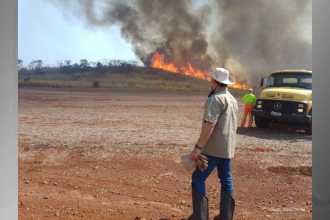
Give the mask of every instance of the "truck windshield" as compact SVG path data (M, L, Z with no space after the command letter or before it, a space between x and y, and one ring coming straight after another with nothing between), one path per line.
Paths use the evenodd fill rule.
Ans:
M268 77L267 85L266 86L267 88L272 87L295 87L307 89L312 89L312 74L304 73L294 73L287 72L283 73L279 73L273 74Z

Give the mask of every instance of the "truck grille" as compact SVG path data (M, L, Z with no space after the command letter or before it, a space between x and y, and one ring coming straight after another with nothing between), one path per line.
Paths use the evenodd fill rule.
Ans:
M301 102L288 101L276 100L267 100L263 99L262 102L262 110L271 112L272 111L291 114L293 113L298 114L306 114L306 107L307 107L304 103L304 112L302 113L297 113L298 105L299 103L303 103ZM281 107L280 109L276 109L274 105L278 103L279 103Z

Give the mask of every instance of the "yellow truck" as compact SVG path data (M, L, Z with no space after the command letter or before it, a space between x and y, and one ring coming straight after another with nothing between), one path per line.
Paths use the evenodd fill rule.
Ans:
M266 77L261 79L260 87L264 88L260 94L252 113L254 117L255 123L258 128L264 128L268 127L270 123L288 122L288 123L292 122L304 125L306 134L312 135L312 71L302 70L283 70L281 71L276 71L271 73Z

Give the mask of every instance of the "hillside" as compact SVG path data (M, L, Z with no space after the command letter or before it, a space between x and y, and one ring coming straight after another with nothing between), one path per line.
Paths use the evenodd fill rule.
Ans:
M178 92L182 91L201 92L208 92L210 89L210 83L207 81L159 69L144 67L118 67L104 73L92 71L76 73L66 73L46 72L42 74L30 73L18 75L18 87L33 87L56 88L81 89L99 89L122 90L157 91L163 91ZM230 91L235 94L243 94L245 91L230 88Z

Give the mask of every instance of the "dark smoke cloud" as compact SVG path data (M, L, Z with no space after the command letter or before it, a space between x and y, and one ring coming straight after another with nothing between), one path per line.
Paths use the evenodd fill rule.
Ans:
M239 80L252 84L257 84L260 76L264 76L271 71L283 69L311 69L311 56L312 45L302 37L303 24L311 28L311 0L227 0L218 1L214 0L206 1L201 4L197 1L181 0L138 0L134 1L124 0L110 0L106 1L88 0L67 1L61 0L44 0L60 6L66 15L71 14L85 21L86 26L92 27L106 27L115 25L120 27L122 37L131 44L136 55L145 65L149 65L150 58L156 50L165 55L166 61L175 62L178 66L185 65L188 61L196 68L211 70L216 67L223 66L229 68Z
M228 0L215 2L221 18L221 23L215 31L214 35L219 37L212 39L212 48L216 48L215 52L225 64L230 60L234 62L230 66L239 70L242 69L241 74L237 72L238 77L242 77L248 81L254 83L259 81L259 77L276 70L289 69L312 69L312 44L303 38L302 28L306 26L311 28L311 11L307 11L311 6L311 0L298 0L294 1L290 0L271 1L263 0ZM241 65L241 69L236 67Z

